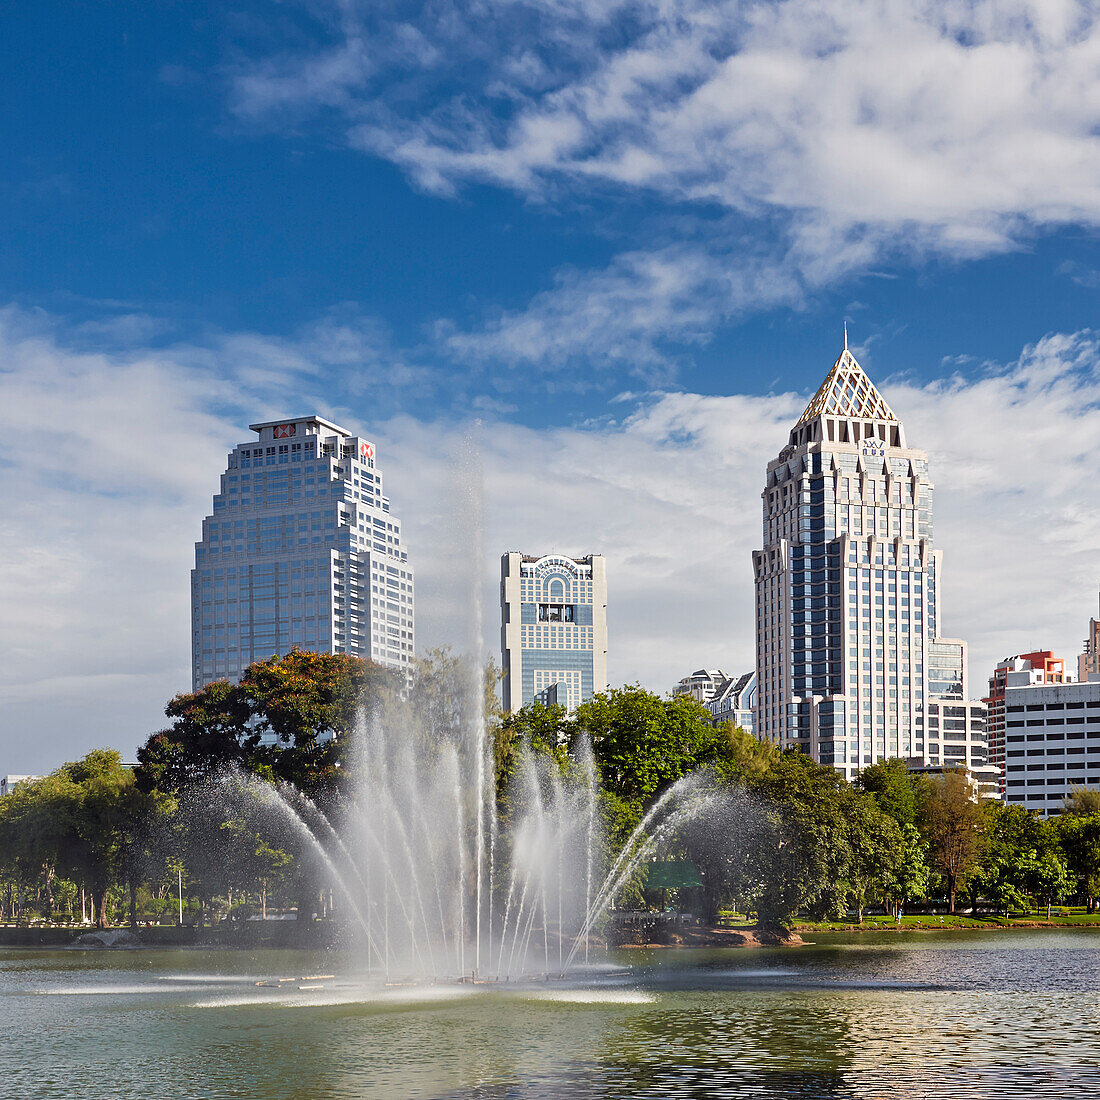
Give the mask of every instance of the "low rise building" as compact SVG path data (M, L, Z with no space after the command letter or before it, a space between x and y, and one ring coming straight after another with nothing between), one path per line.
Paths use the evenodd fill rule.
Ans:
M9 774L0 778L0 797L6 796L12 792L19 783L27 781L32 781L44 778L40 775L20 774Z
M987 707L986 734L989 745L989 761L1001 769L1001 793L1003 797L1003 773L1005 762L1005 692L1009 686L1024 686L1035 684L1066 682L1063 659L1055 657L1052 651L1035 651L1005 658L998 664L989 680L989 694L984 700Z
M756 675L754 671L734 677L729 676L719 669L700 669L681 679L672 691L673 698L688 694L710 711L712 723L716 726L730 721L749 732L753 733L753 709L756 699Z
M717 726L729 721L740 727L750 734L754 734L754 709L756 701L757 676L755 670L727 680L711 698L704 704L711 713L713 723Z
M1100 674L1093 673L1086 681L1074 683L1044 683L1013 686L1010 682L1005 691L1005 799L1047 816L1061 812L1063 801L1079 786L1100 786Z
M671 691L674 698L685 694L689 695L697 701L704 704L716 695L722 686L728 683L730 679L721 669L700 669L681 679Z

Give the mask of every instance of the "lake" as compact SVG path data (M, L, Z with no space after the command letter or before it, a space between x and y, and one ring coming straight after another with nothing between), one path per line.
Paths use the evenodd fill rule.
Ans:
M352 959L333 952L155 950L131 952L0 949L0 1095L23 1098L329 1098L472 1097L493 1100L540 1098L739 1097L938 1098L1065 1097L1094 1090L1100 1080L1100 932L1040 931L822 934L812 946L785 949L621 951L582 980L502 987L363 988ZM256 987L257 980L336 974L322 989Z

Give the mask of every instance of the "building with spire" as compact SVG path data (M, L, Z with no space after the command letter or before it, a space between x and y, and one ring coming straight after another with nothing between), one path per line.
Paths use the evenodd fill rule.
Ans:
M192 610L192 678L195 691L216 680L238 680L250 662L288 653L292 647L318 652L345 653L404 669L414 656L413 573L403 541L400 521L391 513L373 443L316 415L250 425L257 438L238 445L229 455L210 514L204 521L191 578Z
M1083 644L1084 648L1082 653L1078 656L1078 680L1084 682L1088 680L1090 676L1100 674L1100 620L1090 617L1088 634Z
M926 453L910 446L903 425L852 355L845 346L776 458L768 464L763 499L763 548L753 553L756 602L757 678L754 731L758 738L800 750L852 777L857 769L884 757L902 757L914 768L962 765L985 768L984 704L969 699L966 643L940 635L941 552L933 544L933 489Z

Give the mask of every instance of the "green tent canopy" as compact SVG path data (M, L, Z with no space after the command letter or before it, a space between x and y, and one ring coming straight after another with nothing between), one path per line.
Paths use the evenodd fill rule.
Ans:
M646 865L647 875L645 889L677 889L695 887L702 885L698 870L690 860L671 860L669 861L653 861Z

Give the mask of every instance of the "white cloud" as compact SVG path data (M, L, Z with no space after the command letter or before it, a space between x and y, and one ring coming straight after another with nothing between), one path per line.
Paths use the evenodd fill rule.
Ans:
M193 545L230 445L245 437L247 421L280 410L293 392L298 410L317 407L375 437L394 510L402 518L418 578L418 640L420 648L467 639L472 615L461 594L470 551L454 515L467 507L454 482L465 429L452 422L425 422L409 415L379 419L364 398L331 411L316 398L328 381L304 372L286 376L286 388L274 394L242 380L251 368L256 342L226 341L233 350L214 365L190 363L181 352L80 353L42 325L28 332L23 318L9 313L0 329L0 508L5 518L0 539L0 640L7 658L0 678L0 771L41 770L104 742L131 749L160 723L163 701L188 685L188 579ZM696 666L748 667L753 655L750 553L760 539L760 492L765 464L781 446L807 395L709 397L675 392L630 402L623 420L596 428L531 429L494 418L480 428L486 513L482 570L486 651L497 649L497 556L506 549L604 552L609 562L611 677L663 690ZM971 641L973 689L978 691L991 660L1046 645L1071 658L1093 608L1100 577L1100 484L1093 475L1100 420L1100 345L1094 334L1046 336L1008 367L921 387L900 377L877 379L915 444L929 450L936 484L936 541L944 551L942 628Z
M652 0L640 3L560 3L529 0L486 9L476 2L426 6L415 22L401 22L387 6L341 4L343 28L332 44L263 60L240 71L234 89L236 111L251 119L270 118L292 100L301 108L334 109L351 143L400 164L424 187L446 192L468 180L486 180L540 199L593 186L645 191L673 202L705 202L754 217L781 216L805 268L842 270L890 251L932 250L966 256L1002 249L1037 227L1100 221L1100 142L1099 23L1094 5L1070 0L879 0L866 4L824 0L748 3L732 0ZM406 43L421 43L414 60Z
M793 303L801 296L798 282L774 263L747 251L719 258L702 247L688 245L621 254L604 271L558 271L552 287L536 295L522 310L498 313L477 329L455 332L442 327L438 334L446 351L461 361L532 365L554 372L583 362L587 368L617 367L655 383L672 377L683 346L708 343L719 320L750 308ZM588 371L571 375L571 386L592 384Z

